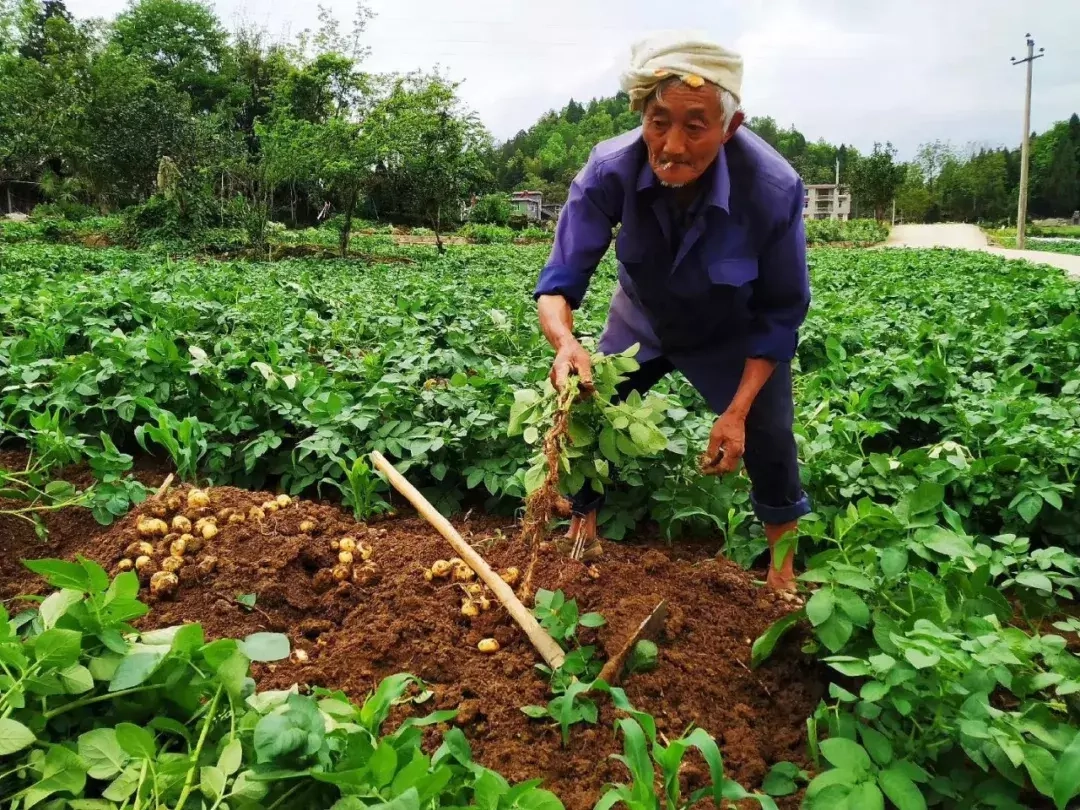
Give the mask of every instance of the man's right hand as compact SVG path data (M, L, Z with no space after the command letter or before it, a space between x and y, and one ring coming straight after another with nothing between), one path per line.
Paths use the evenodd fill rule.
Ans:
M563 390L570 375L575 374L579 377L581 390L585 392L591 391L593 386L590 354L575 340L568 340L557 350L555 359L550 374L550 379L554 387L559 391Z

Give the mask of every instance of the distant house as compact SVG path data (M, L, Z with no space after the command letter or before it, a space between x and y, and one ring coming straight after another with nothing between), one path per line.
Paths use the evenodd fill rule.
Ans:
M806 186L806 194L804 201L803 218L819 220L849 220L851 213L851 199L850 190L845 186L834 184L814 184Z
M516 213L525 214L529 221L540 221L543 214L543 196L541 192L537 191L519 191L511 193L511 201Z

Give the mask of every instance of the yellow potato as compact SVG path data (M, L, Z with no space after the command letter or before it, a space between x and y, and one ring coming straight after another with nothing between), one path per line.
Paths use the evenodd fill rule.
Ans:
M244 513L239 511L233 513L229 515L228 522L231 524L237 524L245 522L246 518Z
M475 578L475 573L468 565L461 563L454 566L453 573L453 577L455 581L463 582L467 582Z
M150 592L152 597L164 599L171 598L175 595L179 584L179 580L176 574L168 571L160 571L153 574L150 581Z
M211 540L217 535L219 530L215 524L206 524L202 530L202 536L204 540Z
M288 507L292 502L291 496L283 493L277 496L276 499L277 504L282 508Z
M192 509L201 509L209 507L210 503L210 499L208 493L203 490L197 489L193 489L188 493L187 500L188 507Z
M453 572L453 565L448 561L439 559L435 561L432 565L430 570L433 576L440 579L448 577Z
M300 524L299 528L301 532L306 533L312 533L317 529L317 525L314 521L310 520L303 520Z
M461 614L469 618L474 618L479 615L480 611L476 603L471 600L466 600L461 607Z
M187 551L187 544L185 540L181 538L176 539L170 546L170 553L173 558L182 558Z
M358 544L357 549L362 560L367 561L371 559L373 555L373 549L369 544L362 542Z
M265 515L263 509L257 506L251 506L248 512L248 518L254 521L260 521L264 519Z
M117 571L124 572L132 570L134 566L133 560L126 558L119 560L117 567Z
M169 556L163 561L161 567L163 571L174 573L178 572L183 567L185 560L180 556Z
M264 512L273 513L279 510L280 506L276 500L268 500L262 504L262 508Z
M339 562L344 565L350 565L354 562L354 557L352 553L348 551L343 550L338 553Z
M168 534L168 525L163 520L156 518L148 518L142 515L137 522L137 530L141 536L163 536Z
M478 650L483 653L490 654L497 652L500 648L499 642L493 638L487 638L480 641L477 646Z
M172 528L177 532L182 533L190 533L192 526L190 519L183 515L176 515L172 521Z
M357 548L357 542L353 537L349 536L339 539L339 546L342 551L355 552Z
M511 567L507 569L500 575L504 582L512 586L518 582L520 578L520 572L518 568L514 567Z
M343 582L349 579L352 573L350 568L348 565L340 564L335 566L332 573L335 580Z

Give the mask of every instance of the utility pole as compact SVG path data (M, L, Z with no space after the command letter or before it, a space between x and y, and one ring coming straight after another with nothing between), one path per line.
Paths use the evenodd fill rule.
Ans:
M1034 50L1034 41L1029 32L1025 35L1027 47L1027 58L1019 60L1012 56L1011 61L1013 65L1027 64L1026 89L1024 113L1024 124L1021 154L1021 174L1019 192L1017 222L1017 248L1021 250L1025 249L1026 233L1026 224L1029 178L1029 160L1032 75L1032 64L1034 60L1045 55L1045 48L1040 48L1037 55Z

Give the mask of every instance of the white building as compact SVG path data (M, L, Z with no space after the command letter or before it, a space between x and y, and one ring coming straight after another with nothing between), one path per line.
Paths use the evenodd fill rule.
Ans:
M819 220L850 220L851 208L851 196L848 187L836 184L815 184L806 186L806 196L804 200L803 218Z

